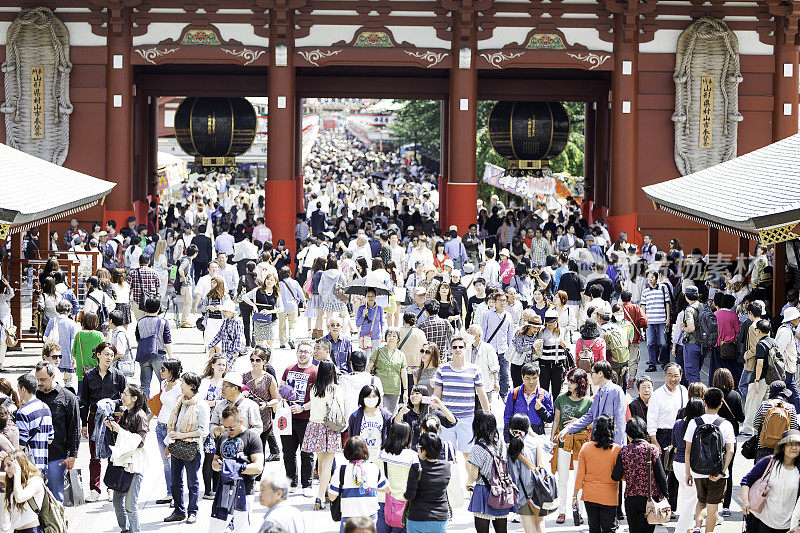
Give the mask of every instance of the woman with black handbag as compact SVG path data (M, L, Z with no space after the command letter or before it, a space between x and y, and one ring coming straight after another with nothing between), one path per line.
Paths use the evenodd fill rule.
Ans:
M174 522L184 520L190 524L195 523L198 506L199 483L198 476L202 455L199 451L209 431L210 414L208 404L197 394L202 381L200 376L194 373L189 372L182 374L180 383L182 396L172 413L168 425L168 442L167 451L171 457L171 492L174 503L174 512L163 521ZM186 470L187 485L189 490L188 513L183 500L183 470Z
M148 419L144 410L146 398L139 385L129 384L121 395L121 403L124 410L118 423L111 418L104 421L108 429L116 433L115 450L119 455L118 459L109 464L104 480L105 484L114 490L113 503L118 523L121 529L130 533L139 533L138 500L144 471L147 463L143 446L149 429ZM128 490L123 490L126 484Z
M558 506L557 481L549 469L550 457L545 455L547 450L553 448L553 443L540 436L531 435L529 418L526 414L518 413L510 419L509 428L511 439L508 448L508 474L517 487L520 497L514 511L519 514L525 533L540 533L544 531L544 518Z
M646 423L640 417L633 417L626 423L626 434L630 442L620 450L611 476L614 481L625 479L625 511L630 533L653 533L656 523L649 523L645 510L649 499L664 499L668 493L666 478L660 456L660 450L656 445L649 443ZM668 509L665 516L669 517Z

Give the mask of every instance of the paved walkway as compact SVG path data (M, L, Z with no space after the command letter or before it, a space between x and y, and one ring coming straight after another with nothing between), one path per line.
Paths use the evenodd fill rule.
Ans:
M211 501L200 499L197 525L192 527L184 523L166 524L161 521L172 511L165 505L156 505L154 501L166 494L154 429L146 442L150 463L150 472L145 475L140 496L140 519L142 531L187 532L191 529L195 531L208 531ZM67 509L71 532L119 532L112 504L106 500ZM200 372L207 360L203 350L201 333L195 329L178 329L173 335L173 354L182 361L184 370ZM310 533L332 533L338 531L338 525L331 520L329 511L313 511L313 499L308 499L299 494L292 494L289 502L302 512ZM10 352L5 364L11 373L3 375L15 383L18 375L33 368L40 355L40 345L27 347L21 352ZM448 531L474 531L472 517L465 507L455 510L453 521L448 526ZM715 530L721 533L742 532L742 516L738 505L735 501L732 506L733 515ZM286 367L294 363L294 351L277 349L273 353L272 363L279 377ZM562 532L571 531L588 531L588 526L576 527L572 525L570 515L565 525L556 525L554 513L546 521L546 531ZM249 531L256 531L261 523L264 509L259 503L257 493L252 500L251 526ZM83 473L85 486L88 481L88 441L82 441L77 466ZM751 465L737 453L734 468L734 477L738 483ZM266 469L283 472L283 462L271 462L266 465ZM661 372L650 374L658 388L663 382ZM297 322L299 336L305 335L305 319ZM496 401L492 409L502 420L502 405ZM673 525L656 527L656 532L671 532L675 529ZM520 523L509 523L509 531L523 531ZM249 370L249 361L242 357L237 363L245 367L241 371ZM627 532L627 526L623 523L618 531L622 533ZM738 491L737 484L734 488L734 500ZM647 359L643 355L642 363Z

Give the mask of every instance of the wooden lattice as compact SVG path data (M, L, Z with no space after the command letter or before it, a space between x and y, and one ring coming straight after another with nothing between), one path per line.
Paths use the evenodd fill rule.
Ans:
M759 232L759 239L762 244L767 245L789 241L798 238L798 234L794 232L794 229L798 224L795 222L787 225L765 230Z

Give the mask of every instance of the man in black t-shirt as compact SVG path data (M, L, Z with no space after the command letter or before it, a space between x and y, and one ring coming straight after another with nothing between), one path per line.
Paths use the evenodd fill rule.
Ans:
M242 417L236 405L232 404L224 408L222 415L222 425L224 432L216 438L216 451L212 464L212 469L220 473L220 483L212 507L209 532L224 533L233 521L233 531L246 531L249 526L249 510L247 496L253 493L254 480L263 470L264 462L263 443L254 431L244 429Z

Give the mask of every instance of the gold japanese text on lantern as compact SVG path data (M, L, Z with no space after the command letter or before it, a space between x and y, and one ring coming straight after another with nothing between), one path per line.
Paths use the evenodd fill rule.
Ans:
M713 103L714 83L712 77L708 77L702 76L701 81L700 120L699 137L699 147L706 149L712 148Z
M31 67L31 105L30 128L30 135L31 139L40 139L44 137L44 102L43 93L44 86L43 75L43 66Z

